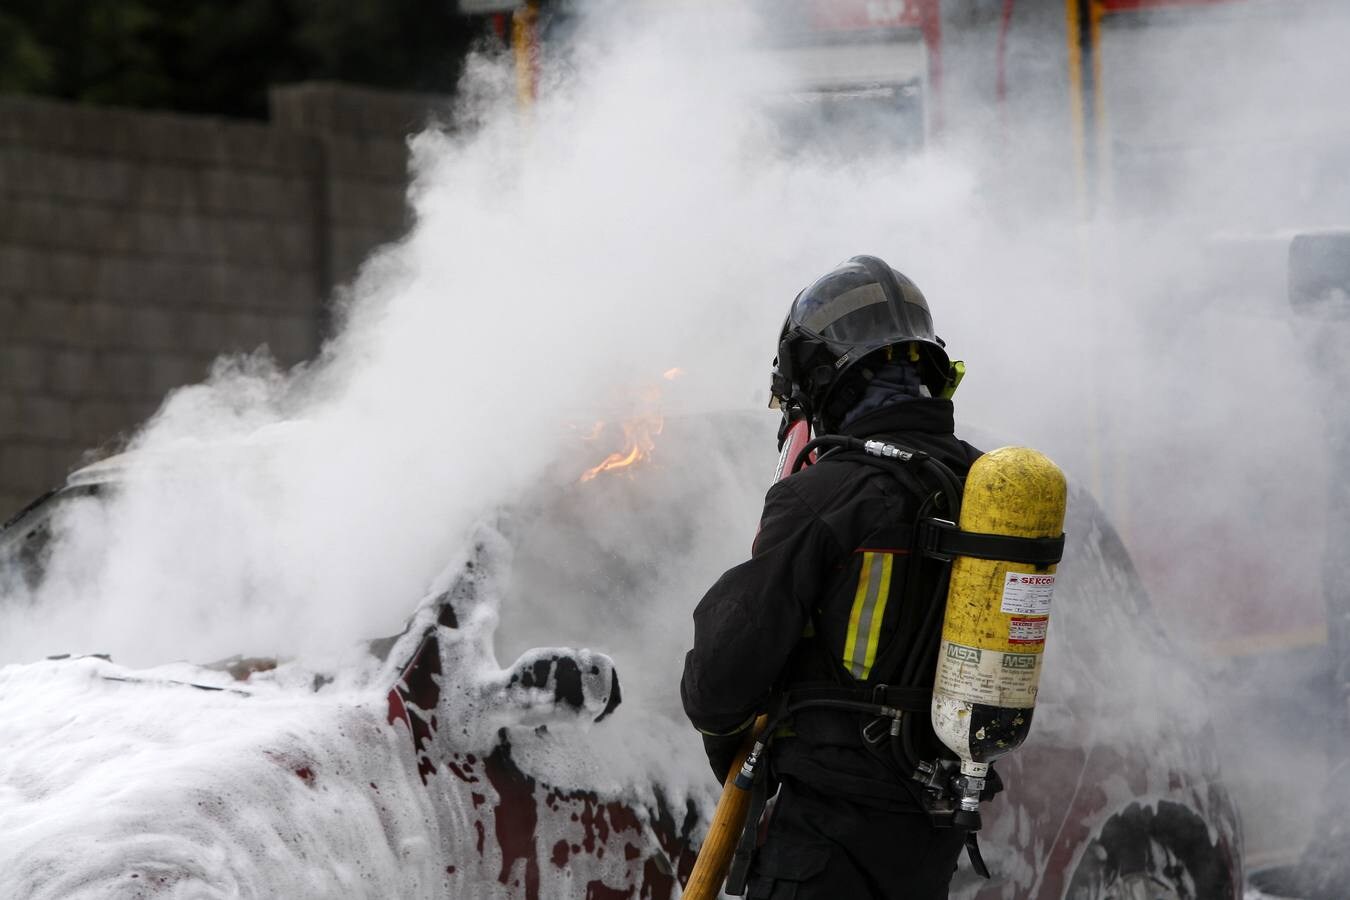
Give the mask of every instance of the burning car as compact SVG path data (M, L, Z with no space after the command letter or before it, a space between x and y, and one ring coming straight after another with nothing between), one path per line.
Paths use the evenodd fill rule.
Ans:
M772 423L758 417L730 414L681 418L581 435L534 492L483 522L417 606L400 635L368 642L360 660L344 671L311 671L294 662L243 658L133 670L96 656L0 668L0 724L8 751L0 761L0 895L17 897L322 896L667 898L679 895L717 798L694 736L680 716L675 687L689 609L722 562L733 562L772 466ZM1240 897L1242 836L1196 703L1194 677L1168 648L1123 545L1089 494L1074 488L1069 503L1068 542L1035 731L1023 750L998 764L1009 790L987 810L982 844L995 877L985 882L962 866L952 894L970 900ZM81 471L0 529L0 564L10 579L42 580L54 522L67 504L105 502L126 475L115 461ZM623 445L598 467L596 446L608 438ZM555 647L573 641L614 654Z

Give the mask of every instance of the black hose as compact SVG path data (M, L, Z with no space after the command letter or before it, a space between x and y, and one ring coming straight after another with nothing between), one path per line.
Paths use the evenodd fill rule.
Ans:
M795 473L805 467L809 461L810 454L821 447L828 446L832 448L863 450L866 443L860 439L843 435L823 435L813 439L803 446L793 463L790 473Z

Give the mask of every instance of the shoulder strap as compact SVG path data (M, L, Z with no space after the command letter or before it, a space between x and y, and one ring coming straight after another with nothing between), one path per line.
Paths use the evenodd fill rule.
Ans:
M903 477L896 471L897 479L904 483L921 502L914 521L907 524L915 536L901 594L903 608L923 610L916 634L918 639L915 645L907 646L900 638L899 629L891 634L879 653L873 666L874 680L883 683L897 683L906 688L911 687L917 672L922 671L922 660L911 660L916 664L906 666L907 674L899 671L901 660L910 651L917 650L926 657L941 627L940 611L950 572L950 557L943 558L926 552L923 539L929 533L925 527L932 519L922 517L926 497L944 497L943 487L935 476L925 471L926 467L920 467L918 472L910 471L909 465L890 463L891 468L904 471ZM925 575L933 571L934 559L938 564L934 597L922 597L920 587ZM964 480L955 475L959 485ZM948 515L956 515L956 511L949 511ZM929 640L930 631L934 640Z

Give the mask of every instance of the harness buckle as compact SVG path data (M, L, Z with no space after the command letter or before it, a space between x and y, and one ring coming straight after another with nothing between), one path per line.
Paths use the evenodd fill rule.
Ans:
M871 720L862 728L862 738L870 745L875 746L879 744L889 736L893 719L885 715Z
M943 546L948 535L958 530L956 523L948 520L933 518L927 518L919 521L917 541L921 554L931 558L947 562L953 561L953 554Z
M870 745L875 746L891 736L898 735L903 711L890 705L888 694L889 686L885 684L877 684L872 689L871 703L877 707L878 716L867 723L862 730L863 739Z

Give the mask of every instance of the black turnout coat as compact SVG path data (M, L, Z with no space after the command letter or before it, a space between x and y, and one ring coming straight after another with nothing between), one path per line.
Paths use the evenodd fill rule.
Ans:
M897 529L912 529L922 498L880 467L847 456L825 460L777 483L768 491L759 532L749 560L725 572L696 606L694 647L686 656L681 686L683 705L694 726L707 735L735 735L750 725L756 713L767 711L772 693L806 683L832 682L848 686L885 683L875 668L885 647L894 640L906 646L901 658L913 651L928 603L944 601L929 583L903 594L909 568L916 564ZM770 757L773 774L861 804L895 812L915 811L918 805L892 758L868 751L859 735L864 716L828 710L798 712L788 730L776 738ZM877 409L843 431L858 438L882 437L932 455L963 478L979 452L953 435L953 408L950 400L916 399ZM940 752L930 726L923 725L917 748L920 758L931 758ZM927 669L916 686L931 688L933 672ZM918 577L936 582L939 572L921 569Z

